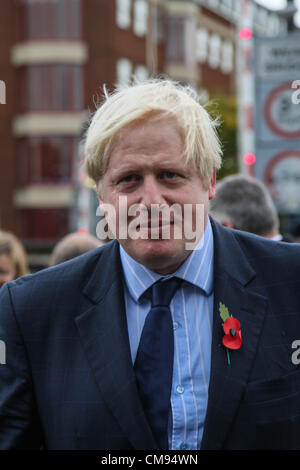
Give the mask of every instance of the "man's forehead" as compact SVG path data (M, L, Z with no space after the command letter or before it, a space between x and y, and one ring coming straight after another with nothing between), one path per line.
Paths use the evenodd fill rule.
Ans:
M158 156L150 159L148 158L139 158L135 155L123 155L125 156L114 160L112 160L108 167L110 169L114 172L121 172L140 171L144 170L147 171L152 169L153 171L170 170L182 170L190 168L191 164L187 164L183 156L177 159L172 155L163 159Z
M113 146L120 146L126 141L135 141L139 138L145 138L145 134L151 135L151 141L155 140L159 140L166 131L162 133L158 132L162 129L168 128L169 132L177 133L180 139L182 135L182 131L178 123L174 117L167 117L156 114L155 116L151 115L141 119L131 122L124 127L118 131L114 138Z
M115 141L111 148L109 160L109 167L112 160L114 167L116 163L118 167L132 163L138 163L141 161L148 164L148 158L151 162L158 161L165 165L177 163L181 165L185 165L185 159L183 156L183 146L180 137L176 138L176 132L166 133L162 132L158 133L154 132L149 134L137 133L133 131L131 134L124 134Z

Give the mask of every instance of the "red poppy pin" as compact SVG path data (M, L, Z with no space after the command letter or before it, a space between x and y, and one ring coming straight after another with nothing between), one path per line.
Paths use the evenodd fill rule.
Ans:
M220 316L223 321L223 329L225 334L222 340L223 345L226 347L228 364L230 365L230 360L229 353L228 349L233 349L233 350L241 348L242 343L240 323L237 319L230 315L228 309L224 304L220 302L219 307Z

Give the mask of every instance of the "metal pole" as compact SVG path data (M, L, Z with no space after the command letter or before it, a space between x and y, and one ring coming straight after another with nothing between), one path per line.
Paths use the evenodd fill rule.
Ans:
M254 154L255 146L253 123L254 85L252 64L253 50L253 39L242 40L240 36L239 32L247 30L253 31L253 4L252 0L240 0L240 4L239 18L237 24L237 40L236 47L237 51L236 69L237 77L236 75L238 103L238 155L239 171L242 173L251 173L253 166L247 166L244 162L244 156Z

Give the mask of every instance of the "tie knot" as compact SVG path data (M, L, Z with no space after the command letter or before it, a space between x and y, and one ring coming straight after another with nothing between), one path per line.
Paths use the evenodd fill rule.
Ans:
M171 300L179 286L182 280L179 279L174 277L166 281L159 281L152 285L152 307L164 306L168 307Z

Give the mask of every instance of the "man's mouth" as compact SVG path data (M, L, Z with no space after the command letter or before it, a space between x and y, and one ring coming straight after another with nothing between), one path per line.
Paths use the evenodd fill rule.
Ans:
M164 221L149 221L148 224L141 224L137 226L138 229L145 230L158 229L171 226L172 225L174 225L174 221L162 222Z

